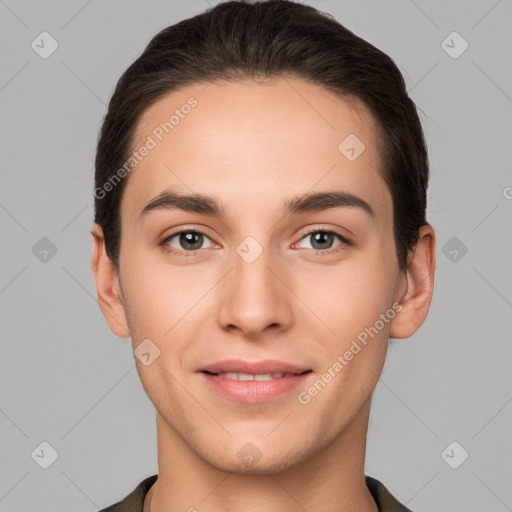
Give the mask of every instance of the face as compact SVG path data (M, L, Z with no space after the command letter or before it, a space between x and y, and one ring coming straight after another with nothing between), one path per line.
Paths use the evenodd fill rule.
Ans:
M385 359L390 326L405 288L405 275L398 267L393 231L392 197L381 175L375 123L362 104L348 98L343 99L313 84L281 78L263 84L255 82L196 84L164 97L147 110L138 126L134 148L153 146L130 174L121 205L120 289L134 350L147 338L151 364L136 363L144 387L156 409L160 424L171 436L177 436L194 454L215 467L232 472L250 471L245 454L258 458L257 470L277 470L299 464L337 440L369 401ZM175 113L171 130L161 127ZM186 200L176 196L202 196Z

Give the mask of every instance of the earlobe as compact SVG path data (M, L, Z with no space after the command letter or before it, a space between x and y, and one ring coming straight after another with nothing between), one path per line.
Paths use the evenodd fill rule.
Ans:
M130 335L123 303L124 302L118 276L115 267L106 252L102 227L95 223L91 232L93 239L93 247L91 261L91 265L96 285L98 304L112 332L117 336L123 338L129 338Z
M397 298L402 308L390 323L390 337L399 339L411 337L424 322L428 313L432 299L436 259L435 247L436 243L435 233L431 225L425 225L420 228L418 240L409 258L407 267L404 271L406 279L405 291Z

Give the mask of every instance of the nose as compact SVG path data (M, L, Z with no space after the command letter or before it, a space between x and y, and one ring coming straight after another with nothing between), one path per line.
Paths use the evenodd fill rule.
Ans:
M293 295L286 285L286 272L284 264L280 265L277 257L272 255L269 250L264 250L252 261L250 251L254 251L254 247L249 247L249 258L243 251L243 245L240 252L234 251L231 261L232 265L231 271L227 275L221 292L220 303L218 310L218 322L224 330L241 332L245 337L253 339L261 337L266 331L270 331L274 334L289 328L293 318L291 303Z

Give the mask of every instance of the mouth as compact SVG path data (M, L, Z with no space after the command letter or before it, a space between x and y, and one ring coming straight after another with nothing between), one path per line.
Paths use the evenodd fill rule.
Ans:
M241 381L267 381L300 375L307 373L312 370L308 370L299 374L291 373L274 372L270 373L262 373L254 374L238 372L227 372L213 373L206 371L204 373L214 376L223 377L230 379Z
M238 360L228 360L209 365L199 371L209 388L231 400L249 403L259 403L272 400L300 386L314 370L280 361L271 361L249 362Z

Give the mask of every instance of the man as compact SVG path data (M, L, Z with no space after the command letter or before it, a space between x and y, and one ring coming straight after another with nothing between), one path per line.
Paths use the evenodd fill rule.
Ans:
M119 80L103 124L97 150L92 264L100 307L113 333L132 339L137 369L145 390L156 409L159 469L122 500L104 511L297 511L348 512L407 511L380 481L363 473L371 397L385 360L389 337L408 338L422 325L431 303L435 262L435 233L425 219L428 161L421 125L398 68L389 57L316 9L289 1L272 0L265 2L228 2L161 31Z

